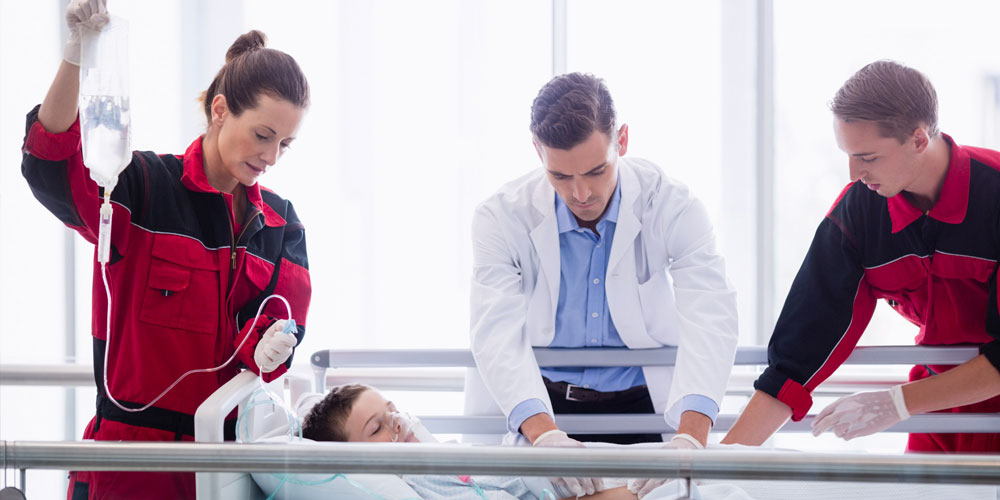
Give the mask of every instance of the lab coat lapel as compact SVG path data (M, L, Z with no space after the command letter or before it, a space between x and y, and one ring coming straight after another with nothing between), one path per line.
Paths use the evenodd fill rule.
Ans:
M619 212L615 230L614 238L608 262L608 271L613 274L619 274L613 272L621 260L633 247L636 237L640 230L640 222L636 216L634 207L640 191L638 181L625 159L619 159L619 181L621 185L621 195Z
M531 240L540 262L541 275L545 277L548 285L552 310L554 311L557 303L560 280L560 256L557 220L555 210L554 190L543 176L533 194L532 203L542 216L542 220L530 233Z

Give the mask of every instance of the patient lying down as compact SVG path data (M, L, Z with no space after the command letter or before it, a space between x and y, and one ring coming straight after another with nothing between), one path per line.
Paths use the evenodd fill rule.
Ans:
M351 384L335 387L304 416L302 432L304 438L316 441L367 442L410 442L433 441L433 437L417 422L406 414L399 412L393 403L387 400L375 389L367 385ZM531 500L551 497L540 492L537 481L543 481L544 488L558 495L574 498L566 492L557 491L546 481L539 478L519 478L488 476L422 476L403 476L403 480L425 499L430 500L487 499L492 500L508 499ZM621 486L581 497L594 500L637 499L635 494Z

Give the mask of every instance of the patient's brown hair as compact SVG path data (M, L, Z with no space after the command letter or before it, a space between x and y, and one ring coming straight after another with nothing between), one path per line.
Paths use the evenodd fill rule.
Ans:
M304 438L316 441L334 441L345 442L349 440L346 432L346 422L355 402L362 393L367 390L375 390L371 387L363 384L347 384L335 387L318 403L308 412L303 421L302 432Z

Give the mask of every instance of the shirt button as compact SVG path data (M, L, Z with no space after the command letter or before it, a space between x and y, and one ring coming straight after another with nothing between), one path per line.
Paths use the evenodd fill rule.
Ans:
M590 385L588 384L586 384L582 387L586 388L590 388Z
M597 339L596 338L592 338L591 341L591 343L596 343L597 341Z
M601 246L601 245L599 242L596 246L596 248L600 248Z
M593 318L597 318L599 315L599 313L595 312L593 312L592 315Z
M595 278L594 280L593 278L593 284L599 284L600 280L599 278Z

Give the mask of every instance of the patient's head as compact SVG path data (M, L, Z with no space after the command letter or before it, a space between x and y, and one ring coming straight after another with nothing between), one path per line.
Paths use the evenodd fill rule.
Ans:
M304 438L319 441L380 442L417 442L407 424L401 420L394 404L386 399L375 388L361 384L349 384L335 387L318 403L309 412L304 418L302 431Z

